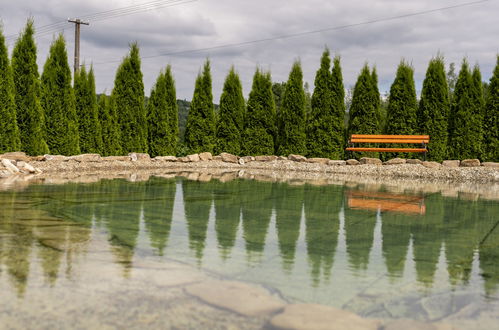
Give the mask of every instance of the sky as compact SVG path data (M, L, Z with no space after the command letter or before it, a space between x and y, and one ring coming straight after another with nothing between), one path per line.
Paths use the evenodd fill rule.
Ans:
M377 67L381 94L389 91L398 65L402 59L412 64L415 71L416 88L420 91L429 59L441 53L447 65L454 61L458 69L464 57L472 65L479 64L484 82L490 80L499 50L499 0L490 0L446 10L431 11L435 9L473 2L478 0L333 0L155 0L95 0L0 0L0 16L10 52L28 17L33 17L37 29L38 65L41 73L51 43L58 33L63 33L67 43L69 65L73 65L74 43L74 24L65 22L69 18L77 18L96 13L101 15L88 18L90 25L81 27L81 62L94 67L97 93L111 93L118 64L128 52L130 43L138 42L142 58L142 69L146 95L148 95L160 71L170 64L176 81L177 98L191 100L193 94L195 79L207 57L211 62L214 102L218 104L225 77L233 65L240 75L245 95L249 94L255 69L270 70L274 82L286 81L294 61L301 61L305 81L309 83L311 92L324 47L328 47L333 55L340 55L345 88L353 86L362 67L366 62ZM131 9L153 9L128 15L118 15L110 10L126 7L120 14L130 13ZM144 3L151 3L146 7L133 7ZM279 40L275 37L297 35ZM245 43L263 39L275 39L259 42ZM215 47L235 44L240 45L228 47ZM303 34L318 30L323 32Z

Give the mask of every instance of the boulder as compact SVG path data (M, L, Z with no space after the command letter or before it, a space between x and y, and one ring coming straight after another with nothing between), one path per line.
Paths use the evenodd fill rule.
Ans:
M382 161L380 159L376 158L362 157L360 160L360 164L365 165L363 164L378 165L382 165Z
M423 163L424 162L419 159L407 159L406 162L406 164L418 165L422 165Z
M433 161L426 161L422 163L423 166L427 168L440 168L441 166L441 164L437 162Z
M26 161L24 162L30 161L30 157L28 156L23 152L6 152L8 153L0 154L0 159L7 159L17 161Z
M204 152L199 154L199 157L201 161L211 161L213 159L213 155L209 152Z
M213 160L216 161L222 161L222 156L218 155L217 156L213 156Z
M288 158L284 156L278 156L278 160L283 160L281 161L288 160Z
M43 156L43 161L68 161L69 159L69 157L61 155L49 155L47 154Z
M20 167L28 173L34 174L35 173L40 173L41 171L36 169L31 165L28 163L24 163L22 167L19 165Z
M499 163L497 162L484 162L483 161L482 166L486 167L495 168L499 168Z
M178 162L182 162L186 163L191 161L189 159L188 157L178 157L177 160Z
M171 162L175 162L177 161L177 157L173 156L157 156L152 160L157 161Z
M346 165L346 161L342 160L329 160L328 163L328 165L335 166L342 166Z
M251 156L245 156L240 158L243 159L245 163L248 163L252 161L255 161L255 157Z
M234 155L227 153L221 153L220 155L222 158L222 160L223 162L236 163L237 165L238 161L238 157Z
M479 160L477 159L464 159L466 160L462 160L460 164L461 167L479 167L481 165Z
M360 162L358 160L354 159L349 159L345 161L346 165L360 165Z
M98 154L80 154L82 155L78 155L69 157L69 160L74 160L78 162L98 162L102 161L101 156Z
M409 330L452 330L457 329L450 324L442 323L430 323L419 321L408 319L396 319L398 320L391 321L386 324L383 329L386 330L396 330L400 329Z
M268 162L277 160L278 158L277 156L261 155L259 156L255 156L255 161L264 162Z
M189 160L189 162L198 162L200 161L200 157L199 154L191 154L186 156Z
M460 165L460 161L458 160L445 160L442 162L442 166L447 167L453 167L451 168L459 167Z
M327 164L328 164L329 160L328 158L310 158L306 159L306 162L310 163Z
M288 157L289 160L294 161L300 162L304 162L308 159L304 156L300 155L290 154Z
M391 159L383 163L385 165L397 165L404 164L406 163L406 159L398 158L393 158L395 159Z
M101 160L104 161L129 161L131 160L130 156L108 156L106 157L102 157Z
M132 152L134 153L129 153L128 156L129 156L131 161L149 161L150 159L150 155L146 153L138 153Z
M1 161L2 164L8 172L13 173L11 174L19 173L20 171L12 161L8 159L3 158Z

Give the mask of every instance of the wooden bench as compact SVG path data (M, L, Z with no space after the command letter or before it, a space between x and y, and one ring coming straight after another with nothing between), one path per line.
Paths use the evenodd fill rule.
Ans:
M427 147L430 138L429 135L374 135L352 134L348 144L351 145L345 149L348 151L371 152L405 152L424 153L424 157L426 160ZM387 143L402 144L420 144L419 148L411 147L407 148L369 147L356 147L355 143L366 143L383 144Z

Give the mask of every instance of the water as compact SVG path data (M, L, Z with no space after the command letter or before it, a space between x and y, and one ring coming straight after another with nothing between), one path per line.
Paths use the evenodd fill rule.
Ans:
M86 326L106 324L120 328L123 312L135 311L135 315L153 315L143 323L154 327L155 317L166 305L193 308L181 289L165 284L164 270L179 267L179 277L213 276L263 285L289 302L318 303L352 311L364 317L388 320L404 318L426 321L444 321L466 329L490 328L499 321L499 202L470 196L446 197L440 192L413 191L409 193L356 184L320 186L244 180L200 182L177 178L152 178L145 182L130 182L123 180L103 180L97 183L52 185L34 184L22 189L0 191L0 312L0 324L23 327L31 325L29 318L37 319L48 327L54 316L71 326L80 317L87 316ZM219 326L231 318L226 315L215 316L212 311L205 316ZM241 321L234 316L234 324L258 327L247 318ZM187 317L184 310L175 310L176 317ZM102 306L101 313L96 312L95 305ZM156 292L159 287L169 287L160 293Z

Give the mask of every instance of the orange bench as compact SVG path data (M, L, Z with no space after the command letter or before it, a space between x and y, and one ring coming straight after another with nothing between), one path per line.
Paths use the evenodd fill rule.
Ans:
M427 147L430 138L429 135L372 135L352 134L348 144L351 145L345 149L348 151L371 152L408 152L423 153L426 159ZM386 143L403 144L420 144L419 148L412 147L408 148L367 147L356 147L355 143L369 143L382 144Z

